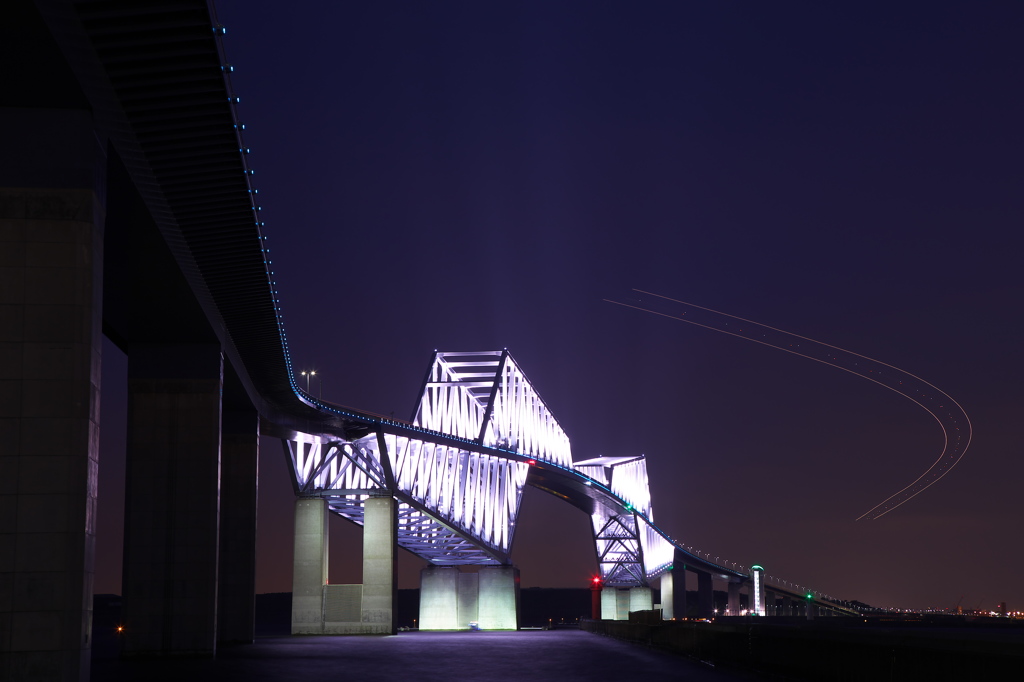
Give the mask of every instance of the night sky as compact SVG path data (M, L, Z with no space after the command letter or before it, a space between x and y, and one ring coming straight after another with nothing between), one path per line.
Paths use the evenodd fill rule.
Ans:
M646 454L656 523L686 544L841 598L900 608L1024 606L1024 584L1013 576L1024 561L1022 397L1024 168L1023 4L1015 1L970 3L552 2L477 3L221 1L217 3L275 270L295 366L317 370L325 400L408 420L433 350L509 349L571 438L575 458ZM741 339L604 302L635 298L635 287L751 319L876 358L930 381L962 405L974 425L974 442L952 474L895 511L873 522L854 519L920 475L942 452L942 433L933 417L905 398L846 372ZM528 488L513 551L525 586L585 586L596 567L587 516L559 500ZM279 442L264 438L261 456L258 592L290 591L292 495ZM123 460L123 406L115 396L105 402L97 593L120 590L118 456ZM341 520L332 526L331 582L359 582L359 530ZM123 381L124 357L107 345L105 382ZM420 561L402 552L400 587L415 587Z

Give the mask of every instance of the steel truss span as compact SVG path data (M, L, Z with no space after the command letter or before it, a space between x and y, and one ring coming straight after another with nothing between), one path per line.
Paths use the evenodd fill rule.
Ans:
M362 525L364 500L376 496L393 496L398 502L398 545L436 565L508 565L524 485L535 485L589 511L602 582L611 587L645 586L671 569L678 552L689 566L728 578L748 580L748 570L676 542L654 524L645 456L599 457L573 463L569 439L508 351L480 352L434 352L414 418L407 422L342 409L300 393L300 397L312 407L344 416L361 436L347 441L334 433L295 433L281 440L293 472L296 495L325 498L331 512Z
M472 440L483 446L506 450L564 466L572 466L572 459L569 439L507 350L478 352L435 352L413 423L417 426Z

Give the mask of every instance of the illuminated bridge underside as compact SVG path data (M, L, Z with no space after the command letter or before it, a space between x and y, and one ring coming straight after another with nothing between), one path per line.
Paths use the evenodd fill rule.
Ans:
M468 450L384 433L375 433L352 442L325 441L309 435L301 441L285 441L286 450L293 465L300 495L326 497L330 510L361 525L363 518L363 500L374 495L394 495L399 501L398 544L432 563L444 565L508 563L513 527L526 477L527 464ZM389 472L394 472L394 485L388 485ZM387 455L382 458L381 440Z

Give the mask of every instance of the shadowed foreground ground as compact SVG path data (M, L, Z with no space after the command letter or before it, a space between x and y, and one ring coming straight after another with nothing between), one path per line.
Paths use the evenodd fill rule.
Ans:
M262 680L415 680L419 682L542 680L626 681L642 678L696 682L720 682L762 679L739 673L717 669L670 654L576 630L504 632L409 632L390 637L260 637L255 644L221 649L215 660L178 659L142 660L119 660L113 651L97 652L92 665L92 682L139 680L152 681L199 682L204 680L256 682Z

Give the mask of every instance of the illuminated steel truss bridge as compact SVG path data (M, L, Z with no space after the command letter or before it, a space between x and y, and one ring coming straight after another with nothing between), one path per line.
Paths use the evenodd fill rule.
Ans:
M393 495L399 502L398 545L437 565L508 564L524 486L528 483L558 495L586 511L591 517L602 580L609 586L641 586L671 568L676 544L653 524L645 457L604 457L573 463L569 438L508 351L435 352L413 421L407 422L344 411L344 417L361 419L370 427L362 437L346 441L327 435L294 433L283 442L294 473L298 495L324 497L331 511L360 525L363 519L363 501L374 495ZM310 404L329 411L334 407L304 394Z
M347 423L358 425L358 437L343 441L335 435L291 432L283 441L298 496L324 498L330 511L362 526L364 500L374 496L393 496L398 501L398 545L437 566L508 564L524 486L529 484L555 495L589 513L602 582L609 587L644 587L671 569L675 560L734 581L746 581L753 573L745 567L722 561L677 542L654 524L645 456L592 458L574 463L568 437L508 351L435 352L414 418L409 422L338 408L295 387L303 400L322 411L335 413Z

